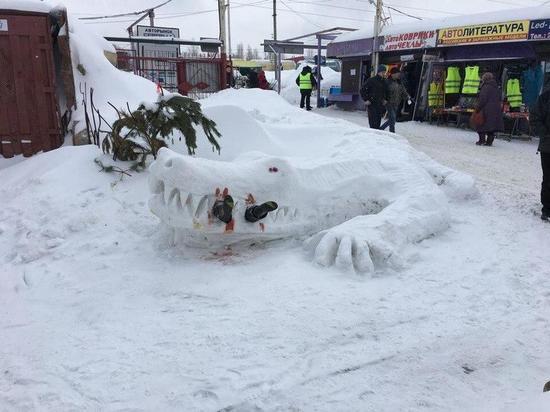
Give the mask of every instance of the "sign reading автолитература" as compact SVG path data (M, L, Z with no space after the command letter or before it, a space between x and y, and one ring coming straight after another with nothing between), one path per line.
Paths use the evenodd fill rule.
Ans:
M546 19L542 20L531 20L530 25L529 31L528 40L546 40L550 39L550 20Z
M510 41L527 40L529 29L529 20L515 21L477 25L459 27L440 29L437 42L438 46L461 45L459 44L480 43L506 41Z

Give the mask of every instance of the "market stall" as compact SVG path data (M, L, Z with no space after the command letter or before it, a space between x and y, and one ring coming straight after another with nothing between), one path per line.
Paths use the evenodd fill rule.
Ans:
M396 66L400 68L404 84L414 101L411 118L460 126L468 124L468 119L476 107L482 73L489 72L493 73L502 92L503 110L508 136L529 135L529 109L535 102L550 74L550 7L546 6L447 18L439 20L426 20L404 26L395 25L384 28L378 42L381 62L390 68ZM371 30L366 28L338 38L328 46L329 56L342 58L344 63L342 74L342 93L354 94L348 98L360 107L359 91L370 70L366 70L372 51L352 46L374 44ZM346 49L355 51L354 55L346 54ZM345 84L354 86L345 89ZM360 76L354 77L358 71Z

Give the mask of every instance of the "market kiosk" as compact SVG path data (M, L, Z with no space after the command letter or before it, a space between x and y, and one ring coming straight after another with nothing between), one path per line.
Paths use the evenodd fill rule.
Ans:
M550 7L546 6L447 18L439 20L424 21L403 26L394 25L384 28L376 44L379 44L380 62L392 67L397 65L404 74L403 82L414 101L411 118L458 126L466 125L476 106L482 74L487 71L493 73L502 92L503 102L503 113L508 137L522 135L529 136L529 109L535 102L550 74ZM371 54L366 48L367 42L374 44L368 29L342 35L327 47L329 51L334 50L334 56L344 58L344 63L353 56L342 53L349 44L363 44L361 50L353 50L354 67L342 69L342 92L346 91L348 100L353 100L355 108L360 108L359 89L368 76L365 70ZM356 77L360 71L362 78Z

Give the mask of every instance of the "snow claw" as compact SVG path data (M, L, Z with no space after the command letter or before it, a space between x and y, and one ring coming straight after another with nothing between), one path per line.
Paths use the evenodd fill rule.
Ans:
M312 253L314 262L325 267L333 266L345 271L354 271L358 273L366 273L374 271L374 265L370 253L370 247L366 241L360 241L350 234L341 234L328 230L319 233L306 240L304 244L305 248Z

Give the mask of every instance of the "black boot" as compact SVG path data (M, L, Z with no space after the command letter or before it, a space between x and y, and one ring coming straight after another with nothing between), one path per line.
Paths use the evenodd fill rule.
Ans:
M233 199L230 195L226 195L223 200L217 200L214 204L212 208L212 214L216 217L223 222L227 224L231 222L232 218L232 212L234 205Z
M253 205L247 208L245 212L245 220L249 222L253 223L265 218L269 212L276 210L278 207L277 203L273 201L269 201L259 205Z

